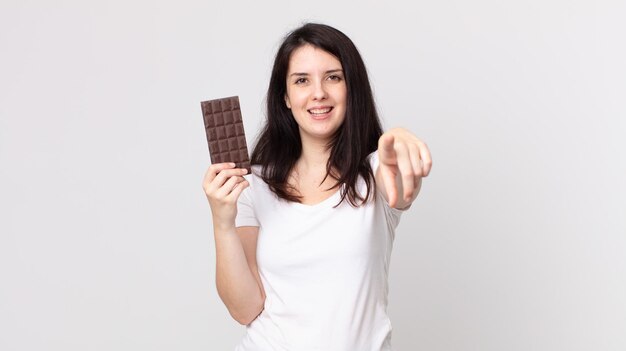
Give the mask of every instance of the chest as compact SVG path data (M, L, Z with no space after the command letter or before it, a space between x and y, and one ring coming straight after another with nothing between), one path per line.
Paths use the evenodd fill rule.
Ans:
M327 276L331 274L339 274L344 270L362 269L370 265L387 261L391 251L392 240L381 214L373 204L357 208L344 203L334 209L340 198L337 192L317 205L309 206L302 204L282 202L258 211L259 219L261 225L257 245L257 259L259 266L263 271L296 276Z
M301 198L301 203L307 205L314 205L320 203L329 198L338 191L339 187L334 187L337 180L329 176L327 177L322 173L309 175L292 176L290 183L297 191L297 192Z

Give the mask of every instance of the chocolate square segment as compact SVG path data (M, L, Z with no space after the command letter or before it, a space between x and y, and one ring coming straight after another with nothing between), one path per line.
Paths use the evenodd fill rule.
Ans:
M251 172L250 163L244 131L239 101L238 96L229 97L201 102L208 145L211 159L211 163L234 162L237 168L244 168Z

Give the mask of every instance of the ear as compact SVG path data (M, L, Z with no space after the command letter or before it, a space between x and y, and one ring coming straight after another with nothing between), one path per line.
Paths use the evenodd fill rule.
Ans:
M285 103L288 109L291 109L291 105L289 101L289 98L287 94L286 93L284 97Z

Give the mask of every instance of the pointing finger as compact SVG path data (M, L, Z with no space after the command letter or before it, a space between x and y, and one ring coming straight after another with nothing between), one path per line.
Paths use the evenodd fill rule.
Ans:
M415 179L408 148L406 144L402 143L397 143L399 144L395 145L396 148L398 168L400 172L402 181L403 195L405 201L410 201L415 187Z
M396 164L397 155L394 149L394 143L395 139L393 135L387 134L383 134L380 138L378 143L379 161L382 163L387 165L392 164Z

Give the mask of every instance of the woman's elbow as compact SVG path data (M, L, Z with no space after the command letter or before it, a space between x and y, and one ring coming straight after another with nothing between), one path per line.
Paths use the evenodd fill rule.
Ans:
M229 311L233 319L235 319L239 324L244 325L249 325L253 321L260 315L264 308L264 297L255 303L248 306L248 308L235 311L234 309Z

